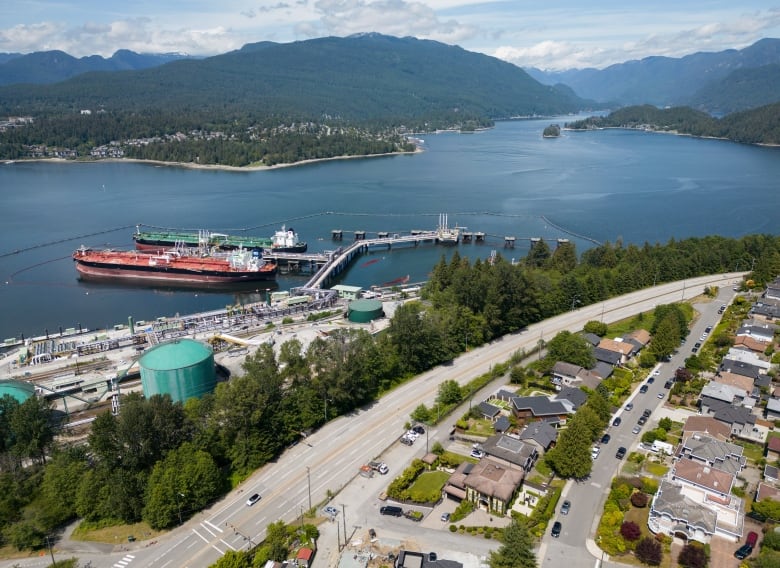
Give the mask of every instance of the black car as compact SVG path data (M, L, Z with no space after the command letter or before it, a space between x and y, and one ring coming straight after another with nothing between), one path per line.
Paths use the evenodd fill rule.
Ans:
M601 439L601 444L606 444L610 441L611 437L609 434L604 434Z
M553 524L551 532L551 536L557 538L561 535L562 526L561 522L557 521Z
M400 517L403 515L403 511L401 507L395 506L384 506L380 508L380 514L393 516Z
M646 382L648 383L646 384L650 384L654 383L655 379L655 378L651 376L652 377L648 377Z
M622 420L621 419L620 417L617 417L613 420L612 425L614 426L618 426L620 425Z
M652 410L648 409L645 409L642 414L643 417L648 418L649 418L652 413Z
M640 426L645 424L647 421L648 419L646 418L648 417L642 416L638 419L638 423Z
M420 425L417 425L412 428L412 429L414 432L421 435L425 433L425 431L424 427Z
M664 387L666 389L671 389L674 383L675 382L671 379L665 382Z
M616 457L617 459L621 459L625 456L627 451L626 448L621 446L622 447L619 447L616 453Z
M640 387L639 392L643 394L647 392L649 387L648 386L647 384L644 384Z

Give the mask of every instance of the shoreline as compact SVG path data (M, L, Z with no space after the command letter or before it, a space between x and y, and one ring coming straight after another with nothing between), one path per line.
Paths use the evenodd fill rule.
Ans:
M200 164L180 162L169 162L158 160L149 160L134 158L69 159L61 158L27 158L4 161L7 166L15 163L38 162L47 162L69 164L88 164L109 162L114 163L133 163L198 170L224 171L235 172L257 172L306 165L315 163L340 160L361 159L402 155L413 155L424 151L420 146L416 146L415 150L411 152L391 152L379 154L337 156L325 158L309 159L291 163L279 164L268 166L263 165L255 166L234 166L215 164Z
M636 127L624 126L604 126L595 128L578 129L563 126L562 131L581 132L586 132L589 130L603 130L616 129L637 131L655 134L665 134L677 136L687 137L705 140L713 140L730 142L740 144L772 148L780 147L780 143L746 142L742 142L723 137L701 135L697 135L673 130L659 130Z

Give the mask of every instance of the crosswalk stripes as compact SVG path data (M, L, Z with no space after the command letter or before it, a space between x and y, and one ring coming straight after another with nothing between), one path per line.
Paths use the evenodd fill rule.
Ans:
M126 568L132 561L135 557L134 555L128 554L123 557L123 558L113 565L114 568Z

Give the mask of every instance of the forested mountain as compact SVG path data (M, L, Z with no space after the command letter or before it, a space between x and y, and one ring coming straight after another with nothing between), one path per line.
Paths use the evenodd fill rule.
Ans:
M692 96L689 105L695 108L704 109L716 116L754 108L780 101L780 62L759 67L735 70L723 79L706 85Z
M333 118L357 121L400 122L421 117L429 119L445 116L504 118L522 115L543 115L567 113L582 109L585 103L566 91L538 83L517 67L501 60L437 42L372 34L362 34L344 38L330 37L283 44L267 42L248 46L240 50L201 60L181 60L145 70L104 73L88 73L54 85L13 85L0 88L0 114L39 114L83 109L143 112L151 108L159 112L185 113L195 111L218 115L288 116L319 120Z
M714 118L706 113L686 107L677 107L666 109L659 109L651 105L635 106L622 108L604 117L593 117L565 125L574 130L614 127L670 132L699 136L723 138L743 143L780 145L780 102L750 110L731 114L720 119Z
M768 84L753 83L758 90L752 97L740 97L728 105L707 96L703 93L724 89L731 90L730 83L741 80L739 74L727 79L735 71L752 69L780 63L780 39L765 38L744 49L709 53L700 52L680 58L652 57L612 65L602 70L590 68L555 72L547 72L536 69L528 69L529 75L546 84L564 83L569 86L581 97L602 102L613 102L616 106L623 105L652 104L656 106L671 106L690 105L708 112L717 112L743 110L780 100L780 91ZM713 103L712 108L705 106L707 102ZM709 84L709 89L697 94Z
M28 54L10 53L0 54L0 85L7 85L19 83L46 84L59 82L90 71L111 71L144 69L161 65L188 56L174 53L166 54L140 54L127 50L118 50L109 58L104 58L98 55L76 58L62 51L55 50Z

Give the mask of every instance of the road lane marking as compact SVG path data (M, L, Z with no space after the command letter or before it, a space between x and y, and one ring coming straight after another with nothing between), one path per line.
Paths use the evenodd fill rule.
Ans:
M215 525L208 520L206 520L202 522L206 524L207 524L213 528L221 533L224 532L221 528Z

